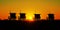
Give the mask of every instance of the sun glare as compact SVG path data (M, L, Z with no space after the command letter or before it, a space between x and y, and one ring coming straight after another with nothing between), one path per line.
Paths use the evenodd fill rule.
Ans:
M25 19L29 20L33 20L34 19L30 16L29 16Z
M32 15L28 14L26 16L27 21L33 21L33 15L31 14Z

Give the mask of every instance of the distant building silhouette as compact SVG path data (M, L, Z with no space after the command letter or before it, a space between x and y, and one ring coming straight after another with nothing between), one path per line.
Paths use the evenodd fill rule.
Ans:
M54 14L48 14L48 20L54 20Z
M24 13L20 13L20 15L18 19L21 20L25 20L26 18L26 14Z
M1 17L0 19L1 21Z
M37 20L40 20L40 14L34 14L35 18L33 19Z
M10 13L10 16L7 18L10 20L16 20L16 13Z
M7 20L9 19L5 19L3 20Z

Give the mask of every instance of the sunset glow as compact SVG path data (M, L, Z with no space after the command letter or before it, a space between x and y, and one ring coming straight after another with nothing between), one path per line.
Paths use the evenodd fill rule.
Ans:
M26 19L31 20L34 18L34 14L37 13L41 14L41 19L46 19L47 15L50 13L56 14L55 15L55 19L60 19L60 0L0 0L0 19L8 19L9 13L11 11L15 11L13 12L17 13L17 17L18 17L20 12L25 13L26 13Z

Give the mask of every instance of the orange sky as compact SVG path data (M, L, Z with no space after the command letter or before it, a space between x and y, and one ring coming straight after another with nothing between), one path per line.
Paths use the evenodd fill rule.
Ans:
M27 15L27 19L28 19L34 16L34 14L37 13L41 14L41 19L46 19L48 13L52 13L55 14L55 19L60 19L60 0L0 0L0 17L1 19L5 19L8 18L9 14L10 11L15 12L17 13L17 17L20 15L18 13L22 12L27 14L26 17ZM35 11L36 11L37 12L35 12Z

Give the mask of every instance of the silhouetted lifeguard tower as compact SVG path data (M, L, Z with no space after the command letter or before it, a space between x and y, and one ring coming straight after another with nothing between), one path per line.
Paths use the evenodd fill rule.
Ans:
M37 11L35 9L34 19L37 21L41 19L40 14L35 12Z
M34 14L35 16L34 20L35 19L36 20L40 20L40 14Z
M20 13L20 15L18 19L21 20L25 20L26 18L26 14L24 13Z
M26 18L26 13L23 13L21 9L19 15L18 20L20 20L24 21Z
M7 18L10 20L16 20L16 13L10 13L10 16Z
M54 20L54 14L48 14L48 20Z
M53 21L54 19L54 13L52 11L48 11L49 14L48 15L47 20Z

